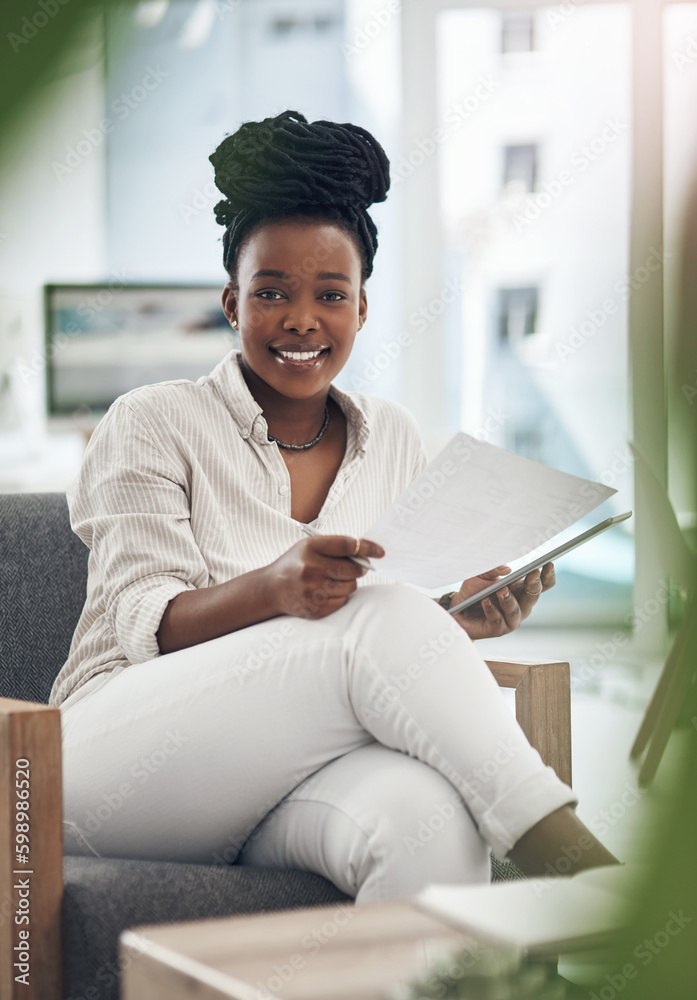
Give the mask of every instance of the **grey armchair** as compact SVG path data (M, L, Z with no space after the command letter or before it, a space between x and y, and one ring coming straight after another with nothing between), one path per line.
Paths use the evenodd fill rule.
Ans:
M60 711L46 705L54 678L64 661L85 596L88 550L71 530L65 494L0 494L0 1000L117 1000L119 993L118 937L122 930L133 926L346 902L349 898L325 878L307 872L226 865L205 865L63 855ZM568 664L564 663L488 663L500 684L516 688L517 717L532 743L568 784L571 780ZM492 878L521 877L515 866L492 859Z

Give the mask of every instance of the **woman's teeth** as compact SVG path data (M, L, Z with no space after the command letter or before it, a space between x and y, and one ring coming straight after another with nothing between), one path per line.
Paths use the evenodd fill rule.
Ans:
M301 352L279 351L277 353L286 358L293 360L305 360L314 359L324 352L323 351Z

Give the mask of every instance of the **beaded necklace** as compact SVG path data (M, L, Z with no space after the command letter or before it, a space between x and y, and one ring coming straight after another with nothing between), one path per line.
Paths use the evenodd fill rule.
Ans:
M267 433L267 439L276 443L281 447L290 450L305 450L310 448L319 442L323 436L327 428L329 421L329 409L327 404L325 404L325 412L323 424L318 434L314 439L307 443L298 445L285 443L272 435Z

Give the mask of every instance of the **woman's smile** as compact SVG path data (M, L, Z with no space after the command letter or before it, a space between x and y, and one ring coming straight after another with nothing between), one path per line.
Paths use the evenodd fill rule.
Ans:
M269 349L281 366L287 370L302 372L315 370L320 367L330 351L330 347L319 345L304 345L296 346L270 347Z

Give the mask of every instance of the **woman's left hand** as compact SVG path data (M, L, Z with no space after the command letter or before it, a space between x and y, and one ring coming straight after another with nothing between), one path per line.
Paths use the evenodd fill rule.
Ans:
M473 640L499 636L516 630L525 618L529 616L541 594L555 585L554 565L550 562L545 564L541 570L533 570L524 579L517 581L467 609L452 616ZM459 591L454 594L450 603L451 607L483 589L502 576L512 572L508 566L498 566L494 570L464 581Z

